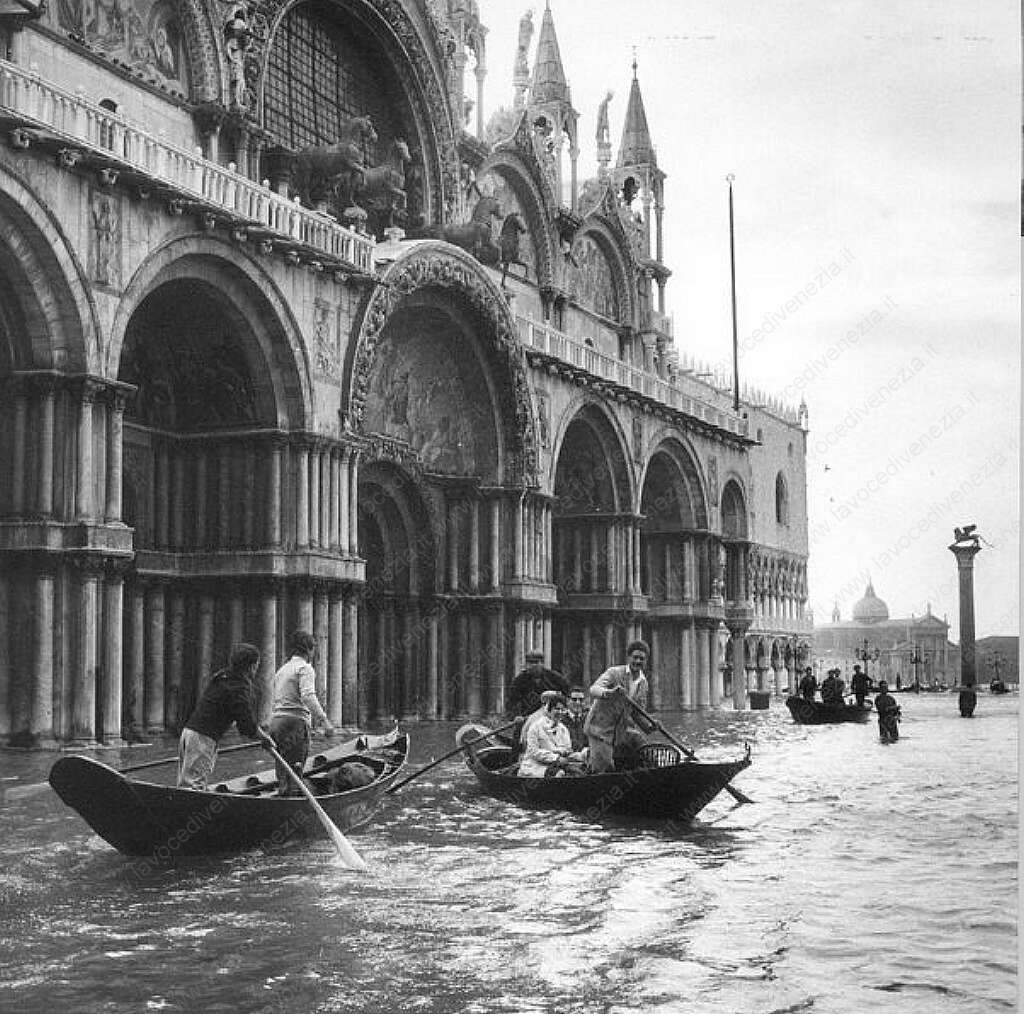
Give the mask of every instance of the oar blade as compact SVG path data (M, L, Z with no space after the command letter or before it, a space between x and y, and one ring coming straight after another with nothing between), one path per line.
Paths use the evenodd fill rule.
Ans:
M329 821L329 826L325 825L334 846L342 862L351 869L361 872L367 869L366 863L351 844L333 823Z

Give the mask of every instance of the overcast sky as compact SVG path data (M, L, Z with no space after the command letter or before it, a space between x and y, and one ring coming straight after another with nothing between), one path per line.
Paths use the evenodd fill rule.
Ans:
M732 369L726 173L735 173L740 378L796 404L805 396L810 412L808 455L811 602L817 621L828 620L836 599L846 620L869 578L894 617L931 611L950 620L953 640L959 639L955 559L948 550L954 526L974 522L987 541L975 564L977 636L1019 633L1020 328L1019 214L1021 113L1019 5L1003 0L909 0L730 2L719 0L551 0L562 56L580 120L581 179L595 174L594 135L598 102L612 88L611 125L616 155L637 47L638 75L660 167L666 172L666 261L674 273L666 292L679 350ZM487 113L512 102L511 74L520 18L531 4L481 0L487 35ZM535 2L531 66L545 6Z

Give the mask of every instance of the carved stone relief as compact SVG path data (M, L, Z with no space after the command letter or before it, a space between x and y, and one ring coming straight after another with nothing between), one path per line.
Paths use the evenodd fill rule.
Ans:
M708 480L708 492L709 500L712 505L717 506L719 502L719 489L717 457L713 455L708 458L707 470Z
M95 189L90 195L90 212L91 222L89 254L89 274L95 283L113 288L119 288L121 283L121 212L119 199L115 194Z
M314 352L315 372L324 379L336 381L340 378L340 358L338 317L332 304L321 298L314 301L314 321L313 325L314 339Z
M614 277L609 263L598 242L589 233L578 236L573 244L569 263L570 291L576 302L613 321L619 321L619 302Z

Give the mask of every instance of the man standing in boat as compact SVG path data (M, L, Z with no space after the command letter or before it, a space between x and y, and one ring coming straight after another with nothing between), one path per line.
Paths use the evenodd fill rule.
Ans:
M590 687L592 704L584 726L589 746L589 766L593 773L613 771L615 750L638 750L647 740L635 721L636 713L630 705L631 701L644 710L647 706L649 687L644 671L650 654L648 644L638 640L630 643L627 648L628 663L606 669Z
M316 653L316 640L309 631L297 631L290 636L290 659L277 670L274 679L273 711L267 727L283 759L300 774L309 752L311 726L315 722L321 725L327 737L333 735L334 729L317 696L313 663ZM291 780L277 763L278 795L284 796L296 793Z
M218 671L207 686L181 732L179 747L177 786L205 791L216 762L219 741L234 722L242 735L257 738L258 690L256 684L256 675L260 659L260 651L254 645L239 643L232 648L227 669Z
M807 667L799 684L799 690L802 697L809 701L813 701L817 690L818 686L811 667Z

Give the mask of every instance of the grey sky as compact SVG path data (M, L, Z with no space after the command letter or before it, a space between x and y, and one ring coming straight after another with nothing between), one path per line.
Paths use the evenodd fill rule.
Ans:
M1016 3L915 0L729 2L719 0L553 0L551 5L575 105L581 114L581 178L595 172L593 137L598 103L610 87L612 136L617 148L636 46L641 88L666 185L666 260L674 272L667 295L680 351L729 366L730 346L726 172L735 173L741 379L795 403L804 395L810 412L808 467L811 540L811 599L817 619L827 619L836 598L846 619L869 577L894 616L932 610L958 627L955 563L947 549L954 525L975 521L990 543L975 560L977 634L1018 633L1020 420L1020 11ZM488 27L488 113L512 100L511 73L519 19L530 5L483 0L480 13ZM543 2L533 5L538 30ZM803 291L794 312L785 305Z

